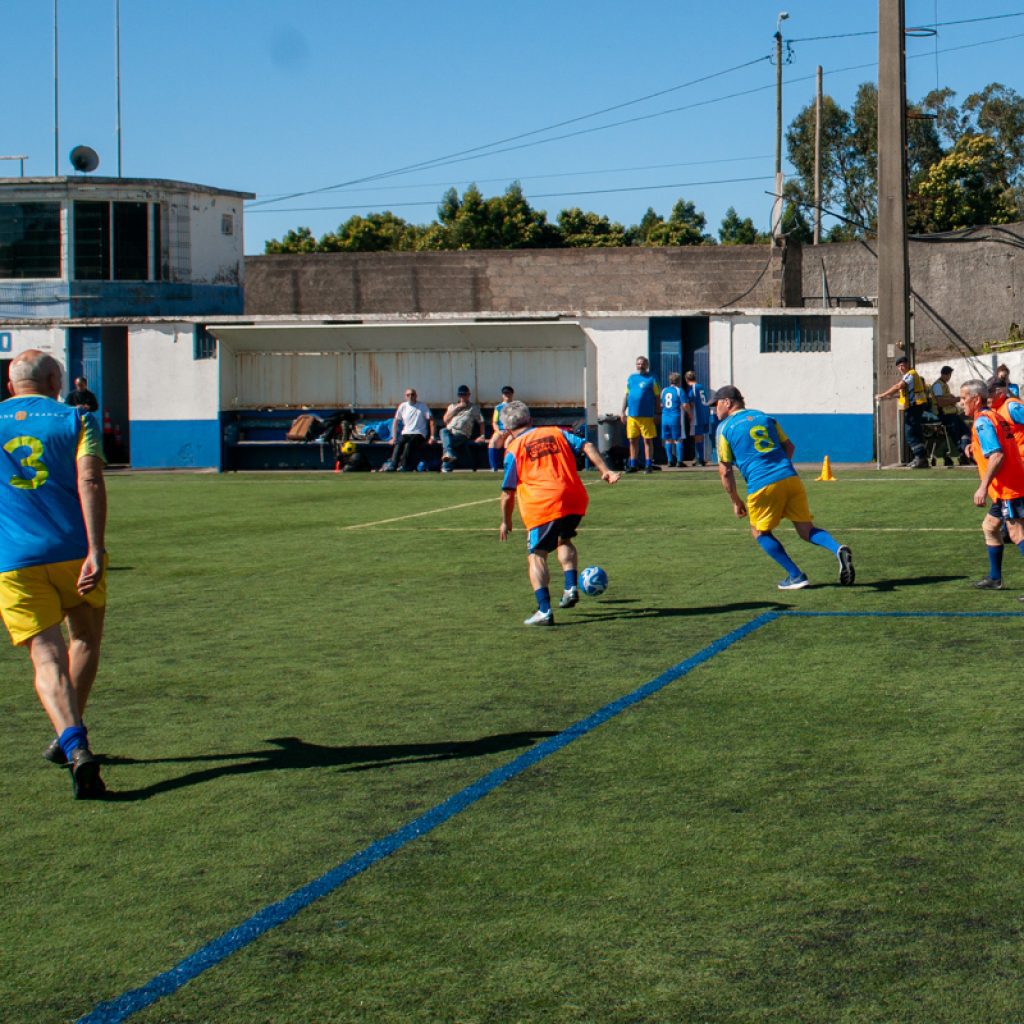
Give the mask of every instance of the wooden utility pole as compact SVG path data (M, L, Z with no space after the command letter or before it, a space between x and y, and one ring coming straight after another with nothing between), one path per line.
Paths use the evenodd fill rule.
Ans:
M879 0L878 163L878 273L877 286L878 310L875 352L876 392L886 389L895 377L895 358L905 351L910 355L909 264L906 225L906 121L905 0ZM876 457L880 466L899 463L899 423L896 402L883 402L876 405L877 445Z

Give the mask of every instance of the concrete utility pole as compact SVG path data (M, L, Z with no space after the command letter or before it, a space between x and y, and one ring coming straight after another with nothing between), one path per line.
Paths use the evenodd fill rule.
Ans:
M878 165L878 311L875 356L878 391L884 390L895 377L895 358L905 350L910 355L909 263L906 227L906 121L905 0L879 0ZM876 406L878 465L891 465L899 462L899 423L896 402L882 402Z
M780 12L777 20L775 61L776 65L776 142L775 167L775 200L773 204L771 231L774 245L781 244L782 194L784 183L782 168L782 134L783 130L782 103L783 38L781 31L781 22L789 18L788 12Z
M823 68L819 64L816 75L816 106L814 152L814 212L813 245L819 245L821 240L821 166L822 120L823 74Z

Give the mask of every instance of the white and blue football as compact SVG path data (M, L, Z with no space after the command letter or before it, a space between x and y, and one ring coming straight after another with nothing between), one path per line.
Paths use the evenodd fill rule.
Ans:
M608 585L608 576L604 569L598 566L591 566L584 569L579 575L579 587L588 596L595 597L604 593Z

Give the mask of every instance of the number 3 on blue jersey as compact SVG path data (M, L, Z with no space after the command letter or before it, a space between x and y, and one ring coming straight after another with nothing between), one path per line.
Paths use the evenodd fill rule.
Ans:
M29 454L20 459L20 464L27 469L31 470L33 475L28 478L16 475L12 476L8 482L10 486L23 490L35 489L42 486L47 480L49 476L49 472L42 458L44 451L43 443L36 438L29 436L14 437L3 446L3 450L13 456L19 449L28 448Z
M756 451L760 453L766 453L774 450L777 446L771 437L766 426L760 425L752 428L749 433Z

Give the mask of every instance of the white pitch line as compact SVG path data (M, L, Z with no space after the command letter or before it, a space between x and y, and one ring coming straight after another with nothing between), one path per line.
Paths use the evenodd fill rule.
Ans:
M342 530L350 530L380 526L405 520L447 512L477 505L493 503L499 500L497 496L486 499L463 503L436 509L429 510L373 522L357 524L341 527Z
M930 533L934 532L975 534L980 527L837 527L834 532L841 534L852 533ZM703 534L745 534L746 531L732 527L711 527L703 528L671 525L659 528L647 527L639 528L640 532L648 533L653 532L671 534L687 533L691 532ZM478 533L494 532L492 527L393 527L383 532L421 532L425 530L433 532ZM639 529L634 526L623 527L592 525L587 524L586 529L587 534L598 533L637 533ZM360 527L344 527L344 529L354 529ZM419 513L416 515L425 515L431 513ZM361 524L369 526L378 524Z

